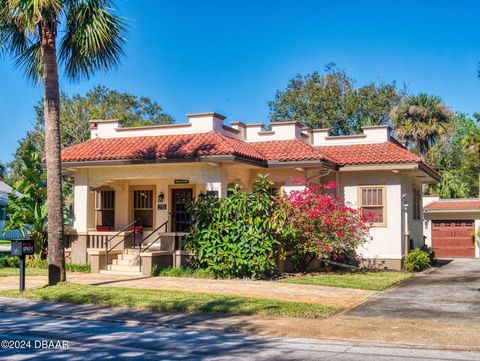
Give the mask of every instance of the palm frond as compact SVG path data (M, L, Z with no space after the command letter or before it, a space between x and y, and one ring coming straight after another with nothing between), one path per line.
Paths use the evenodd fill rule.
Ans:
M43 60L41 46L39 40L27 48L22 52L17 55L15 62L15 66L23 69L27 78L35 82L40 82L43 78Z
M123 54L122 45L125 41L123 34L126 29L126 24L122 18L113 14L110 0L72 0L66 10L67 27L65 36L61 39L59 58L64 66L66 74L71 80L78 80L82 78L88 78L96 71L104 71L119 64L120 58Z

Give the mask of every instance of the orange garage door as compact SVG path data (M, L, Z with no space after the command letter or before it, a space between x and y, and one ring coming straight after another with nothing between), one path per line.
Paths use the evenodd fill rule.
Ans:
M437 257L475 257L475 245L474 236L472 235L474 228L474 220L437 220L432 222L432 247Z

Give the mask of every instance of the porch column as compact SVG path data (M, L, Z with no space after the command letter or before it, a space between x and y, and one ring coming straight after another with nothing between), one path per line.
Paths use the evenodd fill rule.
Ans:
M84 232L88 230L94 228L94 216L92 208L93 206L93 195L91 194L88 179L88 170L83 170L75 175L74 202L74 229L77 231Z

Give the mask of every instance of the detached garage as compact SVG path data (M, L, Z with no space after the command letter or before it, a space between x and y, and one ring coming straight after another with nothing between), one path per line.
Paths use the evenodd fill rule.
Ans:
M424 233L426 244L432 247L437 257L442 258L455 258L459 257L480 258L479 241L476 234L480 226L480 199L440 199L436 197L424 197Z

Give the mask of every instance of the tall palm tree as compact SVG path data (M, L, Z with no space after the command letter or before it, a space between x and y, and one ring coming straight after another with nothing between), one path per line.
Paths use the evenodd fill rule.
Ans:
M403 102L393 109L390 115L399 137L404 139L408 145L414 147L422 158L424 158L428 150L436 141L448 128L453 114L446 105L442 102L441 98L423 93L418 94L420 95L407 97Z
M24 69L27 77L36 82L43 83L44 91L45 137L45 147L47 178L49 285L66 280L63 238L63 210L61 165L60 154L61 148L59 122L59 66L63 68L67 78L74 81L89 77L98 70L106 70L113 66L117 65L122 54L123 34L125 27L123 20L112 13L111 0L0 0L0 48L3 54L14 57L16 66Z

